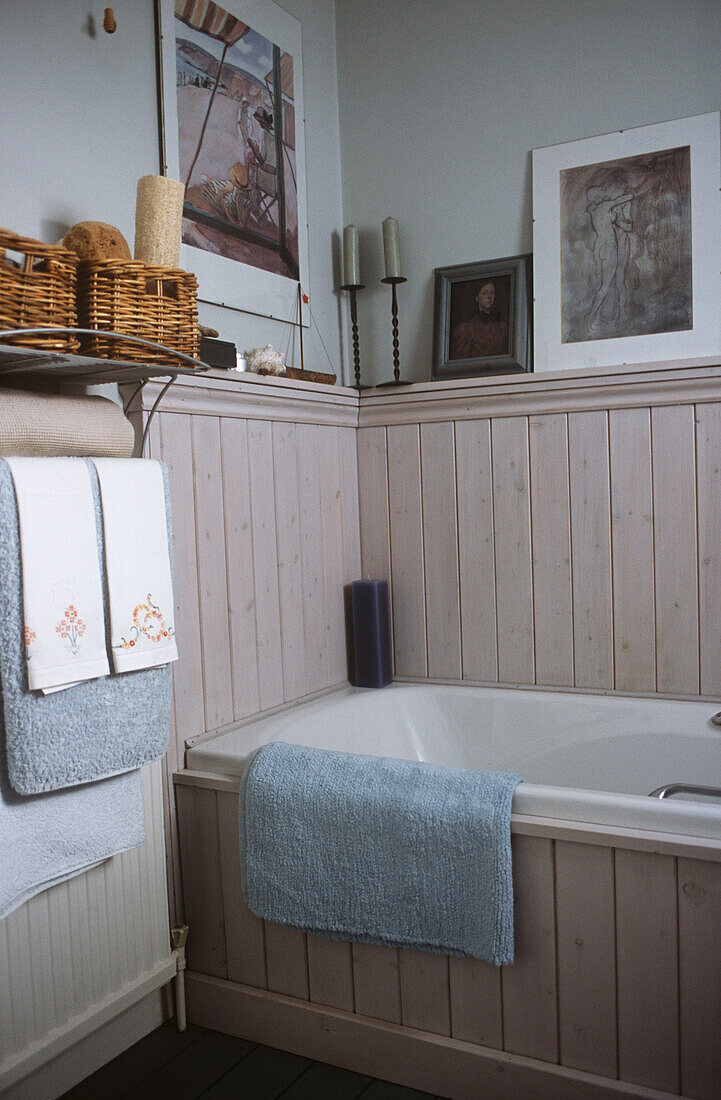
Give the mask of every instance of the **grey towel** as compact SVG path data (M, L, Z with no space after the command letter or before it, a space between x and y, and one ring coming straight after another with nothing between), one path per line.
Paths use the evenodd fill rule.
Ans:
M17 792L25 795L58 789L125 772L164 754L167 748L170 720L171 666L102 677L47 696L29 691L23 635L22 585L17 507L12 476L6 462L0 459L0 674L2 678L2 719L4 723L9 781ZM94 466L88 460L96 508L96 523L103 581L105 586L100 499ZM170 528L167 475L164 468L168 522ZM106 635L108 630L106 594Z
M330 937L482 958L499 965L513 961L513 900L510 837L511 800L521 776L315 749L278 742L257 749L244 773L240 793L240 840L242 885L249 908L260 917Z
M8 783L2 746L2 722L0 717L0 895L0 920L36 894L73 876L118 853L141 845L145 838L140 771L134 771L99 782L28 797L16 794Z

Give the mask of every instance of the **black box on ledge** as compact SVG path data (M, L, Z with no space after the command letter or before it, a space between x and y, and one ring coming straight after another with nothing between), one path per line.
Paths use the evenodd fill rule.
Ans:
M236 345L231 342L201 336L200 359L209 366L219 369L236 369Z

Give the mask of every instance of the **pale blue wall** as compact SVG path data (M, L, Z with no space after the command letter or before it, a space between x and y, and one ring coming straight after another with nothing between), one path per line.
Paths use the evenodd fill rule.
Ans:
M337 0L336 7L344 221L357 223L361 232L362 277L368 288L359 297L360 336L366 380L391 378L390 292L378 283L383 274L380 223L389 214L399 219L404 272L410 281L399 289L401 350L404 376L420 380L430 378L434 268L532 251L531 190L531 149L538 147L711 111L721 108L721 3L717 0L389 0Z
M136 181L141 175L159 172L153 0L120 0L115 6L117 33L108 36L102 29L104 4L96 0L1 0L0 7L0 226L53 243L77 220L101 220L118 226L133 247ZM283 6L301 22L303 34L310 270L313 312L336 369L341 362L340 296L333 289L341 281L334 269L334 236L342 220L333 0L288 0ZM271 341L284 351L288 341L288 326L216 307L201 306L201 318L243 349ZM306 366L329 369L315 333L306 338Z

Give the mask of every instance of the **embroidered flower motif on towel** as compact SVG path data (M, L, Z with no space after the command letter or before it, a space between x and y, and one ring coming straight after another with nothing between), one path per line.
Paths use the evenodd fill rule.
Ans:
M26 658L29 662L33 655L33 651L31 648L32 642L37 641L37 634L27 626L24 629L24 641L26 652Z
M80 640L87 628L85 622L80 618L74 605L69 605L65 610L64 617L56 626L56 634L62 639L67 641L70 652L74 655L78 654L80 647Z
M138 604L133 611L132 620L129 639L121 635L121 642L113 646L114 649L122 649L126 650L134 647L143 637L148 639L151 643L160 643L173 637L175 632L172 626L166 624L159 607L152 602L152 595L148 593L146 601Z

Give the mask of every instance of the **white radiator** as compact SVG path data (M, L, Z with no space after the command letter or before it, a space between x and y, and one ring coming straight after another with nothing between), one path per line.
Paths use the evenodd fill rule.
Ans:
M165 862L161 763L157 762L142 769L146 840L142 847L114 857L99 866L37 895L0 923L0 1092L50 1061L175 975L175 962L170 952Z

